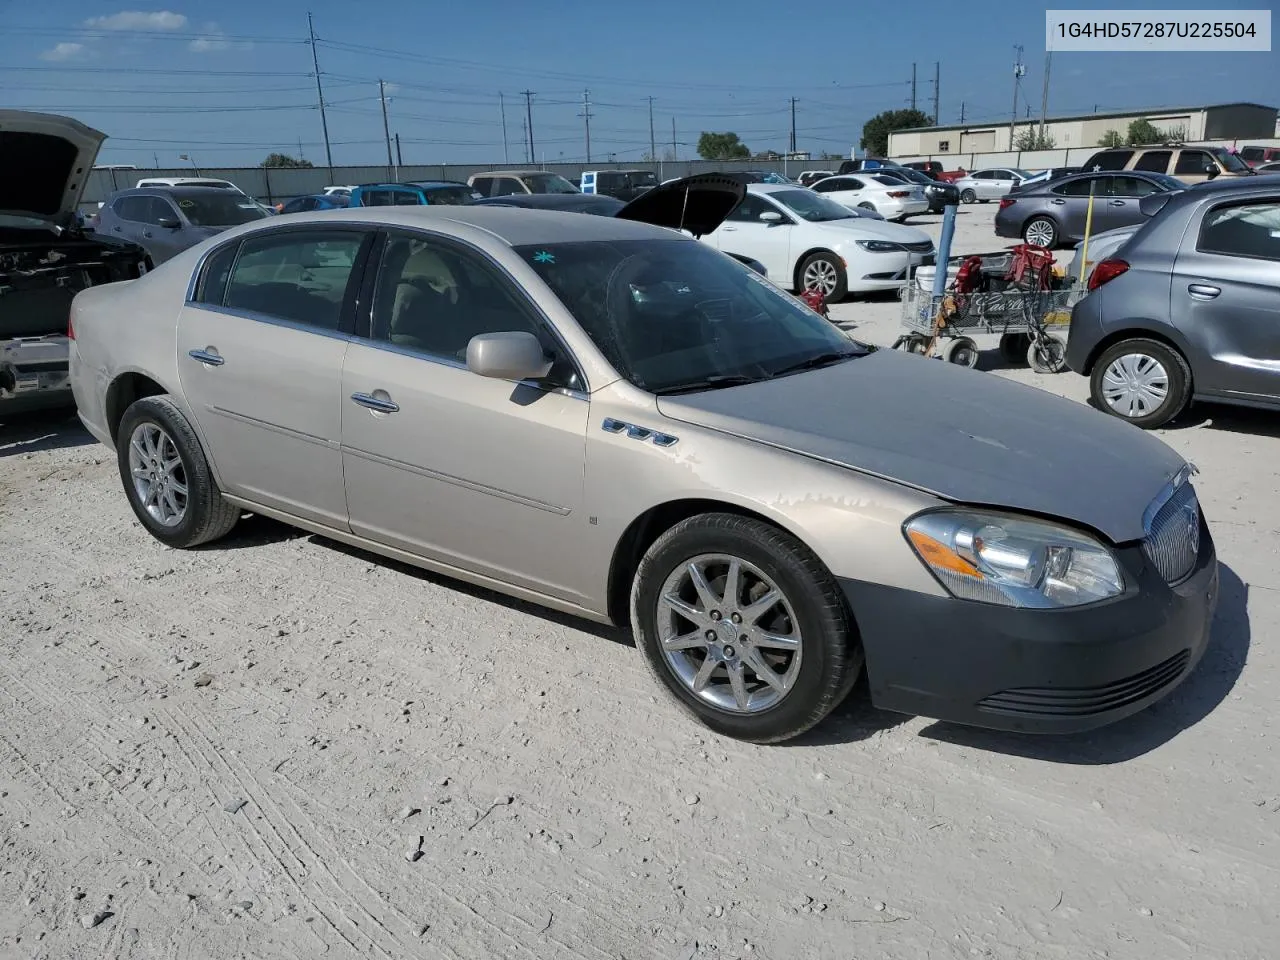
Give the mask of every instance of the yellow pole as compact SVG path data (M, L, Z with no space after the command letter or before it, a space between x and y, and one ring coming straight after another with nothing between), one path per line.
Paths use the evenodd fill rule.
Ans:
M1082 286L1085 282L1087 272L1088 262L1087 258L1089 237L1090 237L1094 203L1096 179L1090 182L1090 188L1083 242L1082 243L1081 270L1079 280Z

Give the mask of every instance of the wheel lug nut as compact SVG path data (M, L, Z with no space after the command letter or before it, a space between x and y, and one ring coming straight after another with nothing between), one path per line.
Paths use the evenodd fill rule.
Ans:
M718 638L715 632L711 630L707 630L705 634L705 638L710 642L713 642Z
M709 617L713 620L718 621L722 619L722 615L720 611L716 610L712 610Z
M740 613L736 612L732 614L731 619L734 624L740 624L742 621L742 617Z

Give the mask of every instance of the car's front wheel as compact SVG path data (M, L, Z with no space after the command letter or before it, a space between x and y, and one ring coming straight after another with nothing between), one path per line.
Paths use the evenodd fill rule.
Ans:
M1023 237L1027 244L1053 250L1056 246L1058 241L1058 232L1056 224L1050 219L1046 217L1034 217L1024 226Z
M800 291L815 290L821 292L827 302L839 302L848 292L846 271L842 262L832 254L820 252L812 254L803 261L798 272Z
M977 198L975 192L971 189L966 189L961 192L960 197L961 202L965 204L973 204Z
M157 539L173 548L187 548L211 541L229 533L242 511L222 498L194 430L172 399L166 396L152 396L138 400L127 408L117 430L116 443L119 470L130 504L142 525Z
M1189 365L1179 352L1163 342L1142 338L1118 342L1106 350L1094 365L1091 376L1091 398L1099 409L1146 429L1158 427L1172 420L1186 408L1191 399L1192 379Z
M818 558L796 539L763 521L731 514L702 514L678 523L656 540L640 563L631 592L631 617L636 643L647 665L683 708L717 733L761 744L794 738L819 722L846 696L861 670L863 652L838 587Z

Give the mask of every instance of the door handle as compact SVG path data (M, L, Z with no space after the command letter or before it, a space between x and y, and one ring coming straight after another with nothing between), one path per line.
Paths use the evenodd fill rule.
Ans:
M204 350L197 349L189 351L189 356L203 364L211 366L221 366L225 361L212 347Z
M122 232L122 228L117 225L113 227L113 231L116 232Z
M726 232L732 232L737 230L738 228L730 226L723 226L721 229Z
M1109 201L1109 205L1114 206L1124 206L1126 202L1123 200L1118 200L1114 199Z
M148 230L144 230L142 235L146 238L152 238L152 233Z
M400 409L398 405L389 399L381 399L365 393L355 393L350 398L357 404L378 412L391 413L398 412Z
M1062 206L1061 205L1066 205L1066 201L1063 199L1052 199L1050 204Z
M1221 292L1221 288L1216 286L1205 284L1193 283L1188 286L1188 292L1193 298L1201 300L1211 300L1217 297Z

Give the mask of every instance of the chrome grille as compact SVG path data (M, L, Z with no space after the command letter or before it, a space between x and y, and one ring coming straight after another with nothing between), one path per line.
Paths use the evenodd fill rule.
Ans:
M1143 544L1144 553L1168 583L1177 583L1190 573L1197 559L1200 543L1200 510L1194 487L1188 482L1184 482L1176 488L1150 521L1148 534Z

